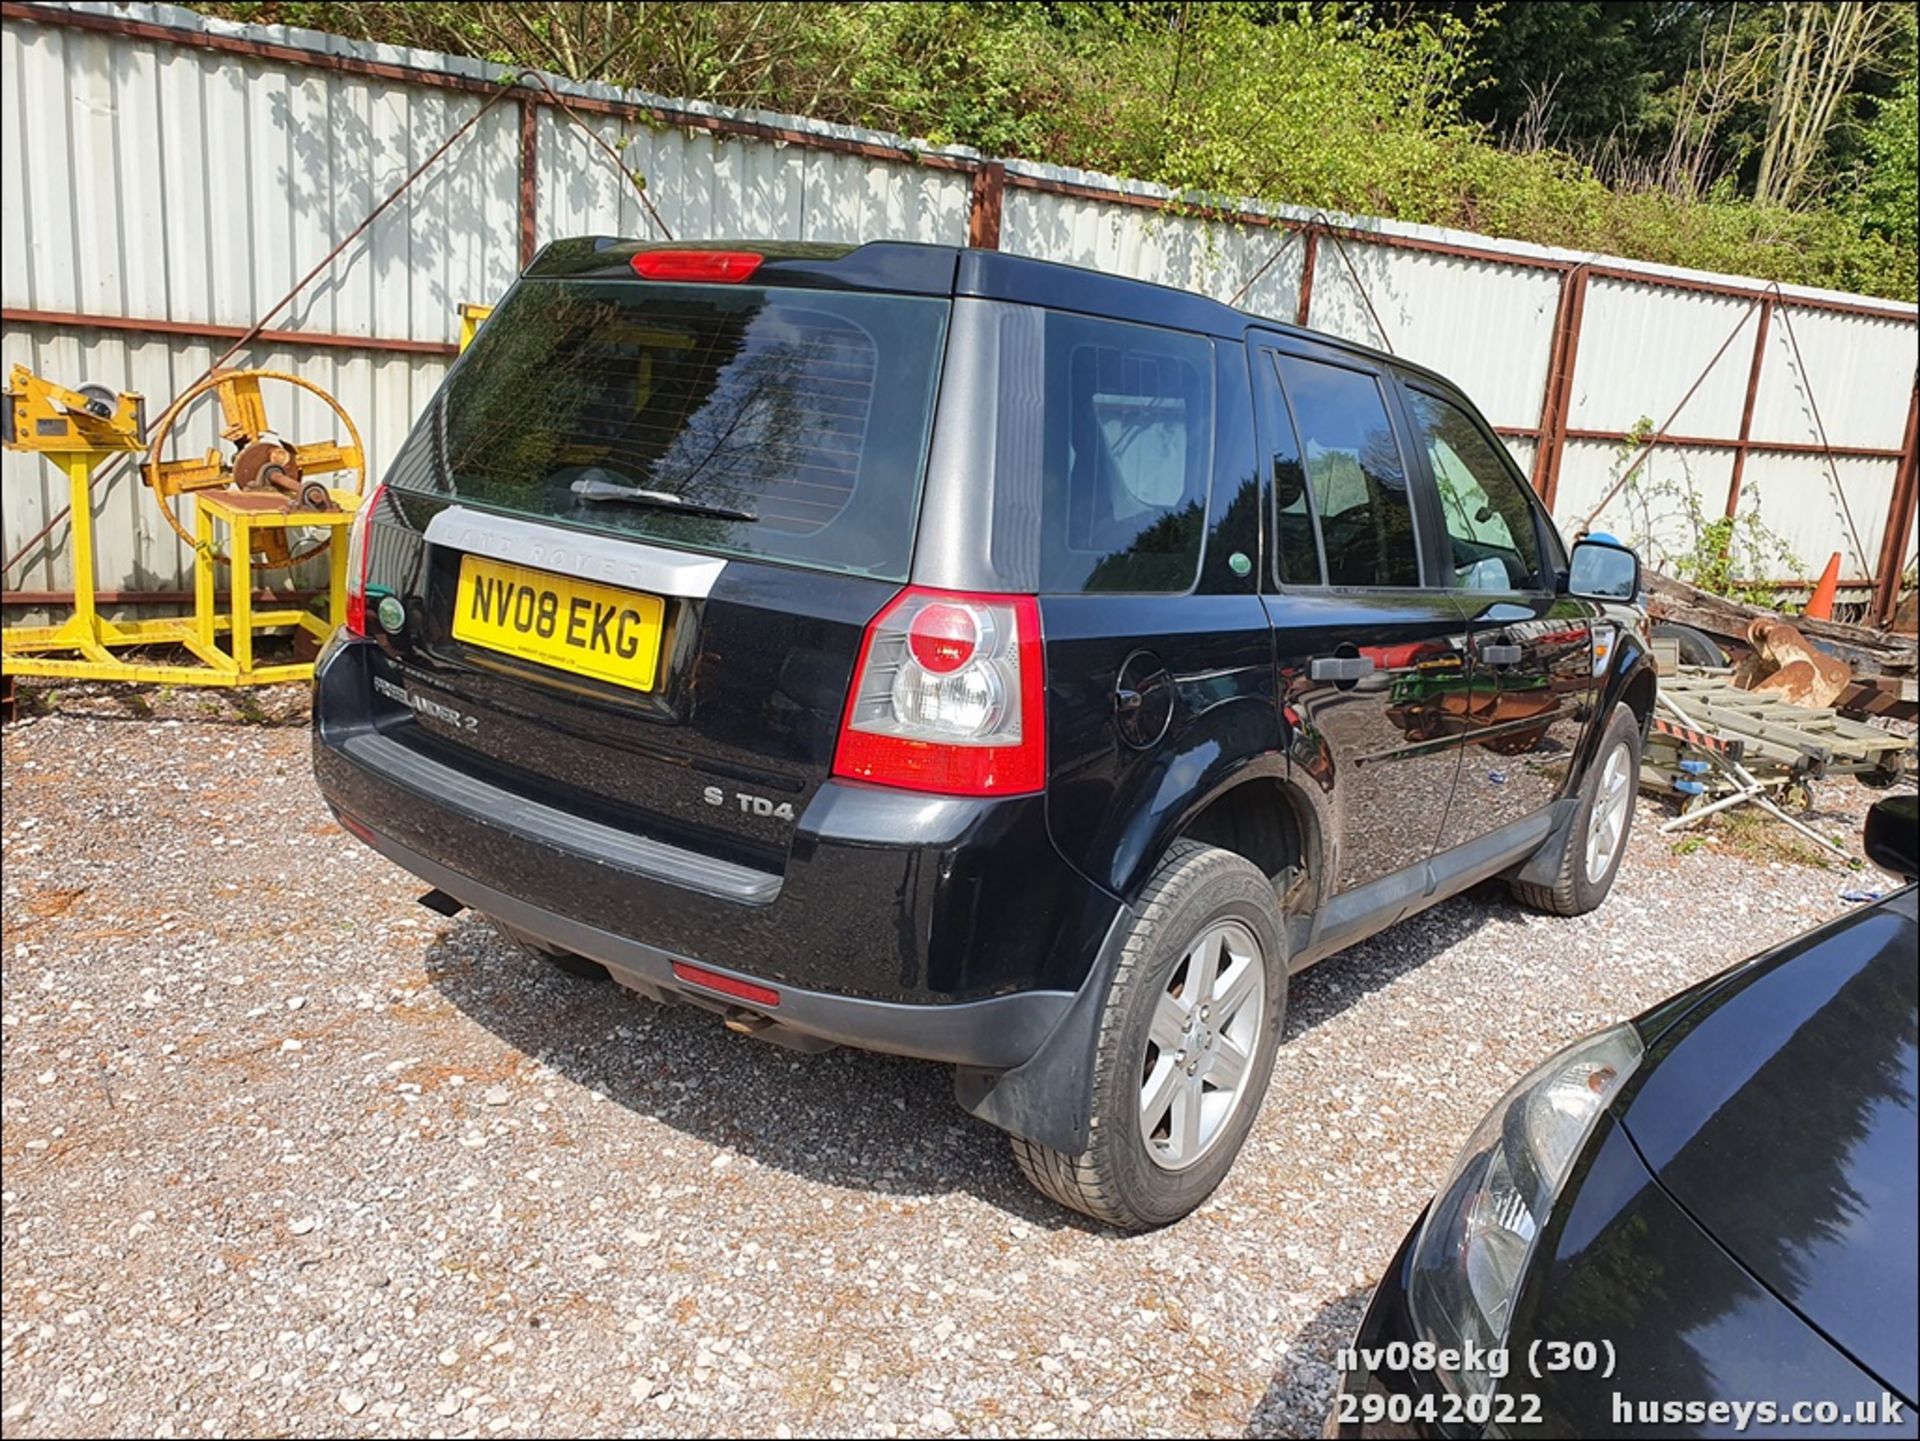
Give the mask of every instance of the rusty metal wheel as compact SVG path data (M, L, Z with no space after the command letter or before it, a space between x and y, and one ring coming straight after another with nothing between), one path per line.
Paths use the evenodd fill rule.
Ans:
M313 504L330 489L313 477L351 474L351 491L357 496L365 490L364 446L358 429L341 403L323 388L295 374L265 369L215 370L175 399L150 429L144 476L168 524L190 548L198 545L174 511L173 500L187 492L227 488L284 494L290 507L327 508ZM261 381L283 383L313 394L335 414L347 438L300 444L290 442L269 422ZM164 459L166 445L183 416L198 400L215 393L224 416L220 436L232 454L215 445L198 459ZM283 531L261 531L267 550L252 562L256 569L274 570L294 567L321 554L332 541L332 528L316 529L313 537L294 544ZM231 562L228 556L214 555L215 560Z

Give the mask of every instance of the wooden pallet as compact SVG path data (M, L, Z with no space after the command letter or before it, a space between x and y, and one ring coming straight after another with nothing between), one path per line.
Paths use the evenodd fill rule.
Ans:
M1796 751L1820 765L1824 772L1856 773L1887 768L1910 743L1900 737L1841 715L1836 710L1799 707L1769 693L1740 690L1732 685L1726 672L1683 667L1678 675L1661 680L1661 690L1673 696L1693 719L1722 733L1747 739L1750 747L1754 740Z
M1699 802L1733 790L1727 768L1713 761L1736 761L1769 789L1786 789L1828 774L1850 774L1888 781L1898 775L1911 742L1828 709L1802 708L1768 693L1743 691L1731 684L1730 671L1685 667L1660 681L1661 695L1674 701L1687 720L1659 707L1650 730L1642 774L1643 788Z

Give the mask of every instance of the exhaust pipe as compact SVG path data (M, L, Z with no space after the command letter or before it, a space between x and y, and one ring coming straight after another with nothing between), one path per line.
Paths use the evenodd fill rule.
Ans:
M449 918L456 916L466 908L465 903L436 887L418 898L418 903L436 913Z
M759 1039L804 1054L817 1054L836 1049L836 1043L793 1030L769 1016L737 1007L728 1007L722 1014L724 1028L734 1033Z

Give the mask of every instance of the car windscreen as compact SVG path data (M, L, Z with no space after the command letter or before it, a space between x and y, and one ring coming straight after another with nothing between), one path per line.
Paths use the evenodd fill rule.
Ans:
M396 460L389 482L493 509L685 547L904 580L908 574L949 300L826 290L534 279L521 282L487 320Z

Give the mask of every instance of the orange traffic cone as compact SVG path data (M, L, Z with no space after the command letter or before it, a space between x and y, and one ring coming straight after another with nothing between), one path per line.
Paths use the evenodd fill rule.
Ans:
M1841 559L1840 553L1834 552L1831 556L1804 610L1804 615L1809 618L1831 621L1833 605L1836 597Z

